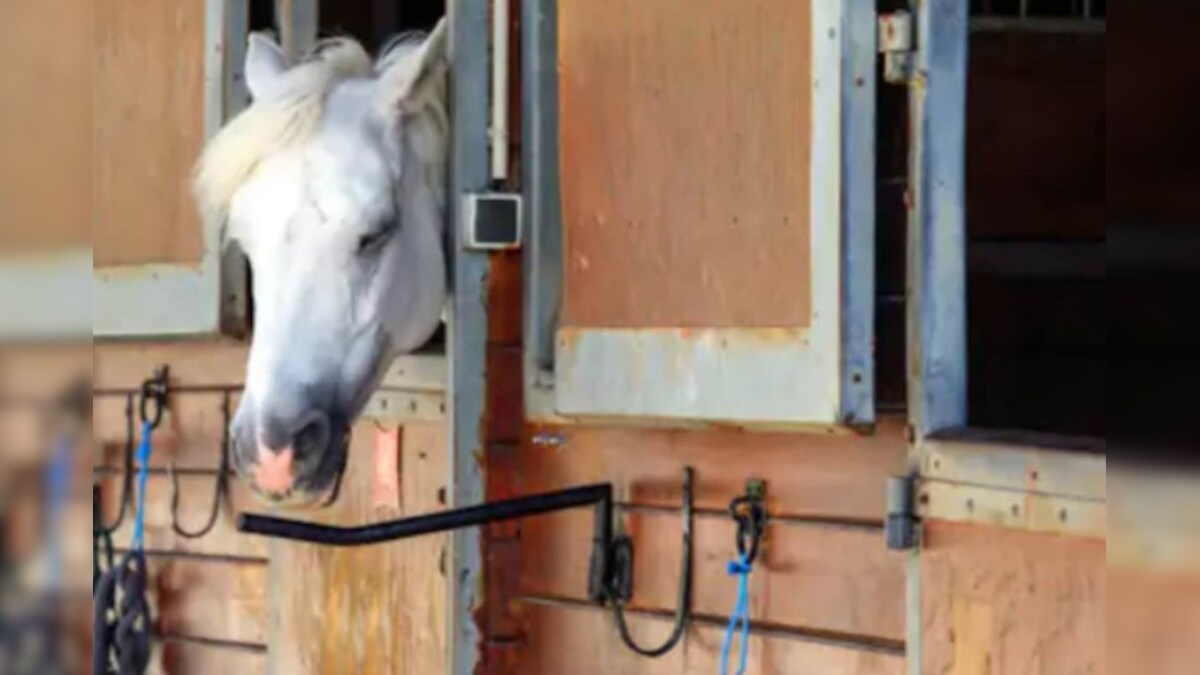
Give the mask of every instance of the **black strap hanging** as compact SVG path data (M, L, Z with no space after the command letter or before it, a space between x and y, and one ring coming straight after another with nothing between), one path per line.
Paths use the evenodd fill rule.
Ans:
M118 566L108 570L101 576L93 601L93 639L92 672L96 675L142 675L148 669L152 648L152 619L146 597L147 573L144 551L136 550L128 553Z
M692 617L694 494L692 468L687 468L684 473L681 576L675 629L665 644L651 650L634 643L625 623L624 611L632 595L633 571L633 542L629 537L613 538L613 490L611 484L601 483L471 506L393 521L346 528L254 514L240 514L237 527L241 532L329 546L350 547L377 544L440 532L451 531L586 506L594 506L593 549L589 572L588 598L600 607L609 602L615 606L616 620L625 644L637 653L649 657L662 656L676 647L685 634Z
M659 658L671 652L685 635L691 618L693 586L693 541L694 507L693 469L685 468L684 476L682 515L683 521L681 572L674 626L672 633L662 645L654 648L643 647L634 640L626 622L625 609L632 593L633 547L632 539L626 536L616 538L613 547L613 568L620 577L615 585L618 590L612 601L615 622L621 637L626 646L637 654L649 658Z

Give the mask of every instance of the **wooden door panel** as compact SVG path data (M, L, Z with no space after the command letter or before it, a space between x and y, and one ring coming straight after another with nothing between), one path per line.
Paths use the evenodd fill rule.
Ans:
M0 9L0 67L0 257L49 254L88 248L91 239L90 200L91 133L90 96L90 4L68 0L12 0ZM59 21L64 14L74 17L69 21Z
M198 264L203 254L203 238L189 191L191 168L205 139L205 63L206 3L202 0L111 0L96 5L93 114L94 126L95 265L101 268L128 265L175 263Z
M535 155L531 175L555 187L532 186L535 270L562 270L554 347L554 413L566 419L651 419L660 424L717 423L799 427L870 424L874 420L873 389L875 15L869 6L835 0L723 2L719 0L605 0L556 4L555 77L545 88L556 91L557 157ZM543 194L556 187L561 201L561 223L544 224L553 217ZM562 246L536 231L543 226L559 228ZM533 292L530 302L553 302L554 292ZM546 317L545 308L534 306L528 315ZM530 119L547 121L539 108ZM530 331L541 342L541 326Z
M811 145L811 19L809 3L777 0L730 3L723 0L700 0L683 5L675 0L606 0L559 3L562 189L566 251L564 325L582 327L807 327L811 314L809 181Z

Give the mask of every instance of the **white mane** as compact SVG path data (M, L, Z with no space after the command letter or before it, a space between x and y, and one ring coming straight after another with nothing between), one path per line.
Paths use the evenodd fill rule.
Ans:
M196 166L193 179L195 193L202 213L207 217L224 218L235 193L265 158L304 143L318 131L323 115L327 93L340 81L372 75L372 62L363 47L351 38L322 41L301 64L285 73L285 81L273 97L255 101L220 130L208 143Z
M237 189L247 181L263 159L305 143L319 130L329 92L341 81L377 76L384 86L406 91L420 68L422 46L431 36L417 31L396 36L385 48L375 65L360 43L348 37L321 41L306 59L286 73L280 87L268 98L257 100L223 127L208 143L195 167L193 183L198 204L205 218L224 219ZM424 164L436 170L444 163L445 136L450 132L444 100L446 87L442 86L425 88L420 99L404 101L403 108L425 113L432 125L425 130L429 136L414 149ZM438 185L438 200L443 200Z

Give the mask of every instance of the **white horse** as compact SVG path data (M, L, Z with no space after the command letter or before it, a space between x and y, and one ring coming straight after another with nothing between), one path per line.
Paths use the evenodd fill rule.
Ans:
M292 66L272 39L255 34L250 40L244 74L254 103L224 127L208 144L195 170L195 193L204 217L225 221L228 237L248 255L253 274L254 330L244 395L233 423L233 464L258 495L277 505L333 501L346 464L349 429L395 355L421 347L438 328L447 293L447 268L444 244L449 123L447 111L448 61L445 21L429 35L401 38L374 64L359 44L347 38L322 42L306 60Z

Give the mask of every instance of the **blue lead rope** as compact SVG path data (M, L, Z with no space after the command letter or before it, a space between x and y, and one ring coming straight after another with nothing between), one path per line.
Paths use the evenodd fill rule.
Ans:
M145 521L145 511L146 491L149 473L149 468L152 448L151 437L153 430L153 424L150 420L143 422L141 439L136 456L138 464L136 506L132 547L136 551L144 551Z
M734 639L740 633L740 656L736 675L744 675L747 667L750 632L750 602L749 581L753 566L748 555L743 555L737 560L730 562L727 570L729 575L738 577L738 595L737 602L723 641L721 653L721 675L729 675L729 660Z

